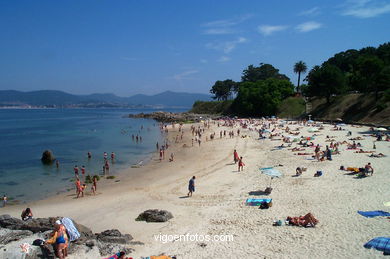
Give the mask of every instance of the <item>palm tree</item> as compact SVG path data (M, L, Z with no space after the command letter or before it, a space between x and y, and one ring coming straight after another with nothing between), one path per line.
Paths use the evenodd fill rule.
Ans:
M297 92L299 93L301 92L300 85L300 79L301 73L305 73L307 71L307 67L305 63L302 61L298 61L300 62L295 63L294 68L294 73L298 73L298 77Z

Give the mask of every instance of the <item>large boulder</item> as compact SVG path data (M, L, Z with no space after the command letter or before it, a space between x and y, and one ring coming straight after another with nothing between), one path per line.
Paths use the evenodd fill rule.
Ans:
M43 164L52 164L54 162L55 158L52 152L52 151L49 150L45 150L42 154L41 160Z
M111 229L113 230L107 230L100 233L96 234L96 239L101 242L111 243L122 244L126 244L130 242L133 238L130 234L126 234L122 235L120 231L116 229Z
M153 210L147 210L142 213L138 216L136 220L138 221L155 222L165 222L173 218L173 217L172 213L165 210L151 209Z
M100 233L96 234L96 237L99 250L102 255L109 255L114 253L118 251L123 251L126 253L130 253L135 250L130 247L129 246L130 242L133 238L131 235L127 234L122 234L119 230L115 229L110 229L112 230L106 230ZM90 246L93 245L90 240L88 244Z
M12 230L4 228L0 228L0 244L2 244L4 245L14 241L19 241L17 240L23 239L32 235L33 234L31 231L27 230Z

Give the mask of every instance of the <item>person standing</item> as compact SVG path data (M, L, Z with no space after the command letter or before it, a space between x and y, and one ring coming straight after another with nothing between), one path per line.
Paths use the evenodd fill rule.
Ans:
M75 165L74 170L75 176L78 177L79 173L78 174L79 169L77 165Z
M3 207L5 207L7 203L8 199L6 195L3 195Z
M84 164L81 168L81 171L83 177L85 174L85 167Z
M187 195L188 197L192 197L192 193L195 192L195 179L196 177L194 176L190 179L188 189L189 191Z
M243 169L245 165L243 162L243 157L241 156L238 162L238 172L243 171Z
M239 157L237 152L235 148L234 150L234 154L233 152L234 160L235 165L239 160Z

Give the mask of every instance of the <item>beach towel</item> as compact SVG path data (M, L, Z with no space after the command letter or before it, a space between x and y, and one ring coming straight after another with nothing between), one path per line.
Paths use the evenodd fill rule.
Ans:
M364 247L368 249L374 248L378 250L383 252L384 255L389 255L390 253L390 238L386 237L377 237L364 244Z
M390 213L383 211L358 211L359 214L366 217L371 218L379 216L390 216Z
M272 199L271 198L267 198L259 199L248 198L246 201L246 204L250 206L259 206L263 203L265 202L268 203L272 202Z
M71 242L80 238L80 234L77 229L74 225L71 219L67 218L63 218L61 221L61 222L65 227L67 231L69 238L69 239Z

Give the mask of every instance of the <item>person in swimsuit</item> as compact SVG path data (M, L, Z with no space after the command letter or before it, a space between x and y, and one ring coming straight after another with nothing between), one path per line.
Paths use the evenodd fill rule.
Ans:
M233 153L234 161L235 165L239 160L239 157L237 152L236 149L235 149Z
M74 170L74 171L76 178L79 174L78 172L79 170L79 169L77 165L75 165Z
M33 218L33 216L32 212L30 208L26 208L25 211L24 209L21 215L22 220L25 221L26 221Z
M84 177L85 174L85 168L84 164L81 168L81 172Z
M243 169L245 165L246 164L244 164L242 159L244 158L242 157L241 156L238 162L238 172L243 171Z
M67 255L68 239L64 225L63 226L59 220L58 220L55 225L55 229L51 234L51 238L45 241L45 244L50 244L54 245L55 251L56 256L61 259L64 259Z
M97 177L93 177L93 183L91 189L94 195L96 195L97 185Z

